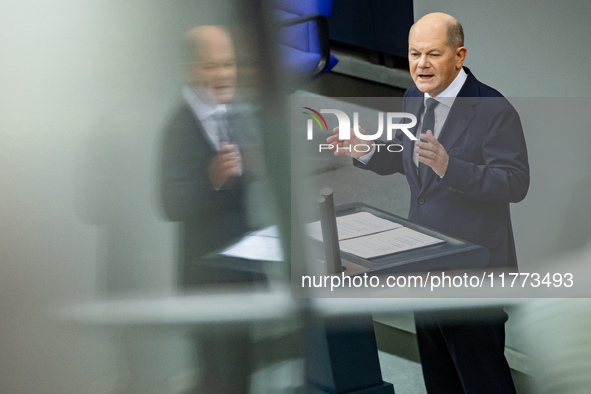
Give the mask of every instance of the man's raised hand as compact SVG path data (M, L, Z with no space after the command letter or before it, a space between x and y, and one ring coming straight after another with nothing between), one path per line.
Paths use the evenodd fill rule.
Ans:
M339 128L337 127L333 129L333 136L328 137L326 141L330 144L330 149L334 149L334 156L345 155L357 159L363 156L369 152L367 146L371 146L372 142L360 139L351 128L350 131L350 139L339 139ZM359 126L359 132L364 135L368 134ZM365 145L357 149L355 147L358 145Z

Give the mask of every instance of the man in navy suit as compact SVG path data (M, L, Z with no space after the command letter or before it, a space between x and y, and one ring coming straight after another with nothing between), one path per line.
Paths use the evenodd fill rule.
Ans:
M233 108L237 79L237 68L233 41L229 33L221 26L198 26L187 33L188 60L186 64L188 84L182 89L183 101L164 132L162 144L161 187L162 205L168 219L182 223L180 250L179 282L184 287L191 287L199 284L226 282L236 280L236 273L211 268L201 263L202 258L242 235L248 230L245 202L245 175L239 141L244 128L243 124L236 125L238 116ZM229 129L235 129L230 140L227 134Z
M402 144L401 154L375 148L367 154L357 152L349 147L365 143L353 134L351 140L340 140L337 133L326 140L336 148L335 155L353 156L355 166L385 175L397 173L405 174L411 190L409 220L484 246L491 252L488 268L517 269L517 264L509 204L521 201L526 196L529 185L529 170L526 146L519 117L512 105L496 90L478 81L468 68L463 67L467 51L463 43L463 28L453 17L440 13L426 15L414 24L409 35L409 67L415 85L404 94L404 111L415 114L418 121L414 134L421 137L416 142L399 133L385 144ZM440 312L415 313L417 336L426 387L429 393L479 393L514 393L515 389L504 354L504 323L508 316L500 307L485 310L458 312L451 321L448 314Z

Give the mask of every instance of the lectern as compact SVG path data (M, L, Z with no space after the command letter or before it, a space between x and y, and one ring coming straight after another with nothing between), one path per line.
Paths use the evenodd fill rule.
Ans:
M305 338L308 393L313 394L327 393L336 394L394 394L394 388L391 383L383 382L379 361L372 316L367 314L351 318L345 318L327 321L321 317L311 318L307 325ZM321 196L318 200L327 275L340 274L346 269L342 266L334 204L333 193L330 188L325 188L320 191Z
M489 251L485 248L425 227L417 225L407 220L360 203L346 205L334 208L332 189L326 188L320 191L321 196L318 200L326 271L326 275L388 275L409 272L438 271L483 268L489 260ZM307 362L310 393L385 394L394 393L394 387L390 384L382 381L372 318L371 314L337 321L327 322L320 319L309 325ZM340 250L336 217L365 212L431 237L436 238L439 242L432 245L379 256L371 258L363 258Z

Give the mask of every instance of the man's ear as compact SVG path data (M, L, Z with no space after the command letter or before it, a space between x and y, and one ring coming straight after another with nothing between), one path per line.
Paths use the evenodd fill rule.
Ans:
M456 65L457 69L461 69L465 60L467 52L467 48L466 48L462 46L462 47L457 48L456 53Z

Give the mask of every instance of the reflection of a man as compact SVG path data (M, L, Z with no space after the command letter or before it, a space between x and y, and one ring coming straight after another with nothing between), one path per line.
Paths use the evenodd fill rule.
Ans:
M164 132L162 149L161 190L163 208L168 218L181 223L179 282L182 289L199 285L249 281L253 278L245 274L203 264L203 257L219 249L247 231L245 165L242 153L250 134L245 131L245 122L238 122L233 103L237 80L237 69L233 42L229 33L221 26L201 26L187 32L188 59L187 64L188 85L183 88L183 101ZM250 340L248 332L231 328L227 331L204 329L196 338L200 376L199 393L240 393L248 391L250 368Z
M206 268L199 262L203 256L219 248L246 231L245 188L242 159L238 144L243 125L238 125L232 107L237 81L237 69L233 44L230 36L224 28L216 26L200 26L189 31L187 35L189 58L187 64L188 85L183 88L184 101L174 116L164 135L162 161L162 201L165 212L170 220L182 222L179 278L181 285L188 286L201 283L225 281L231 280L232 274Z

